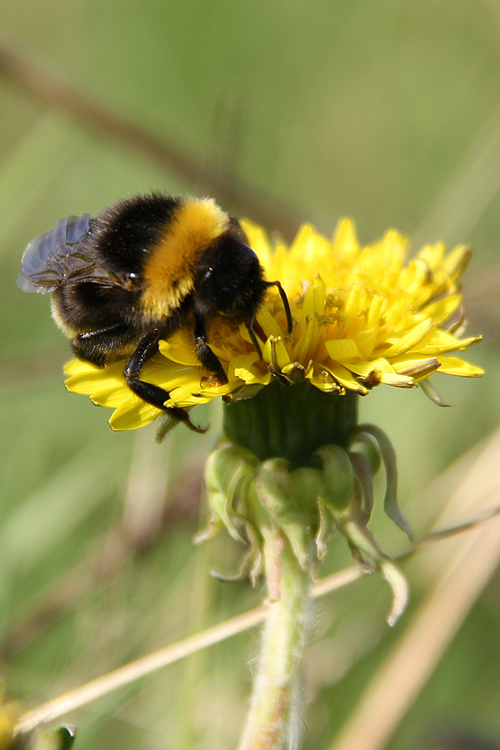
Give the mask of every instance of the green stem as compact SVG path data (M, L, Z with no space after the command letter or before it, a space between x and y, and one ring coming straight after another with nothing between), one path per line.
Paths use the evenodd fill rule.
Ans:
M301 714L301 681L304 652L307 644L311 621L311 603L308 595L309 573L303 571L283 534L275 526L267 526L264 536L264 550L267 578L272 595L279 594L279 599L271 602L263 633L260 657L249 712L238 750L279 750L285 746L290 750L298 747L302 723Z

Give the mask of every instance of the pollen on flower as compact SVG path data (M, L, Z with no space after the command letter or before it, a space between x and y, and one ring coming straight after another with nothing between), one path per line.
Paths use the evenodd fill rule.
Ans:
M188 409L221 395L229 400L246 395L278 378L290 383L305 379L321 391L341 395L349 391L363 396L380 384L412 389L434 372L465 377L480 377L483 370L450 353L464 350L481 339L478 335L461 339L453 332L462 322L460 280L470 258L470 249L461 245L447 254L442 243L424 246L416 256L407 262L407 239L395 230L388 230L380 241L361 247L350 219L341 220L330 241L309 225L303 226L289 248L278 238L271 242L262 228L248 222L241 222L269 279L280 279L289 300L294 324L292 333L288 335L286 316L278 291L272 287L256 318L256 331L262 342L262 361L256 352L246 328L221 317L211 320L207 339L227 374L228 382L222 385L202 367L196 356L191 331L181 330L160 344L160 351L143 369L142 378L170 392L169 406ZM115 408L109 424L117 431L144 426L164 412L142 401L127 387L123 375L125 359L101 369L77 359L67 364L67 389L89 395L95 404ZM455 314L456 327L445 324Z

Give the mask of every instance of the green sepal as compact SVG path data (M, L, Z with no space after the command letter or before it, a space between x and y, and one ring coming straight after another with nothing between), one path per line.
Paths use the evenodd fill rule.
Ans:
M323 491L324 483L324 476L322 470L309 467L301 467L290 472L290 478L301 506L309 514L312 523L316 523L317 519L317 502Z
M418 384L421 388L425 394L432 402L441 407L450 407L450 404L446 403L439 394L433 387L428 379L426 379L419 382Z
M259 466L256 474L255 487L260 501L277 527L281 529L289 541L294 554L303 570L307 570L309 563L310 537L310 527L307 515L300 504L294 486L290 477L290 463L284 459L274 458L263 462Z
M334 519L330 507L325 501L320 498L317 503L318 517L318 525L314 540L315 542L317 558L321 560L324 556L326 552L326 546L329 539L335 529Z
M352 498L355 488L354 473L350 458L346 451L338 445L332 444L322 446L316 451L314 455L319 457L323 465L323 474L324 482L322 490L321 497L331 508L335 515L346 510Z
M231 515L242 518L241 514L234 507L234 501L238 488L245 479L253 479L258 460L254 454L246 449L238 446L227 446L213 451L207 458L205 473L205 480L209 505L214 514L221 520L232 538L239 542L246 543L232 520Z
M352 440L353 443L356 439L362 439L363 434L372 436L376 442L383 462L386 474L386 491L384 501L384 509L388 517L396 523L407 535L411 541L413 537L412 532L406 520L402 514L399 508L397 496L397 464L395 451L387 435L380 429L374 425L366 424L356 428Z
M349 443L349 452L354 451L363 455L370 464L373 477L379 472L382 462L380 451L372 436L365 434L355 432Z
M392 558L381 550L370 531L364 523L350 519L343 522L341 528L342 532L349 542L354 557L370 572L381 571L392 589L392 607L387 616L387 621L390 626L394 625L404 611L408 601L408 585L405 577Z
M214 538L220 531L225 526L220 517L213 512L212 511L207 527L196 533L193 539L193 544L201 544Z
M348 518L343 521L339 526L343 534L349 543L353 556L362 566L367 572L375 572L386 558L379 547L371 532L364 523L356 519Z
M404 611L407 605L409 597L409 590L408 583L404 575L400 569L392 559L386 559L380 566L382 572L387 581L392 589L393 599L391 611L387 614L387 622L391 627L395 625L397 621Z
M349 455L357 482L356 482L361 502L361 508L365 521L369 521L374 503L373 478L372 466L365 454L353 450Z
M330 508L321 498L324 486L324 475L322 470L309 467L302 467L291 472L290 477L302 507L307 511L312 525L315 530L314 539L318 561L322 559L326 551L326 544L334 529L334 523Z
M262 553L258 547L252 544L243 557L239 566L235 572L226 574L219 571L211 570L210 573L213 578L225 582L234 582L243 580L249 577L253 587L262 571Z

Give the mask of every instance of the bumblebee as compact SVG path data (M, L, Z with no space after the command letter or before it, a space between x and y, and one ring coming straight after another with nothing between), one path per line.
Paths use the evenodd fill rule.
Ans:
M25 292L52 293L52 314L57 324L69 338L74 355L101 368L123 356L127 358L124 375L128 387L144 401L172 415L194 429L185 410L178 407L168 409L169 391L141 379L141 372L147 361L157 353L160 340L166 339L183 326L192 327L194 348L199 361L222 384L227 383L227 376L207 340L207 323L215 316L223 316L236 323L244 322L256 351L262 356L255 329L255 316L270 286L277 287L286 312L288 331L292 330L292 319L287 297L279 281L267 281L262 267L238 221L220 208L213 199L150 194L123 200L108 207L92 218L86 213L61 219L52 230L36 237L25 249L17 285Z

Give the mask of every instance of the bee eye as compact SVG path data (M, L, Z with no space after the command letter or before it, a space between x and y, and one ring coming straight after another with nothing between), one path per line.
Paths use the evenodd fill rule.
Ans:
M129 291L132 291L138 287L139 281L139 275L134 272L127 272L122 275L121 279L122 279L121 283L124 288Z
M208 281L213 272L213 268L211 267L209 267L205 272L203 275L202 280L203 281Z

